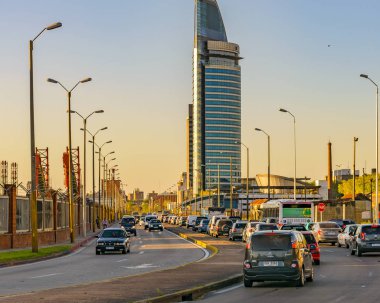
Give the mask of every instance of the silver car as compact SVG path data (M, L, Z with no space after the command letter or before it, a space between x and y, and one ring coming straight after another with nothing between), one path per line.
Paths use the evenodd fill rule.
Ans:
M349 234L355 232L356 229L358 225L356 224L348 224L350 225L346 225L344 229L338 236L338 241L337 243L338 247L344 247L349 248L350 238L353 236Z
M333 245L338 242L338 234L340 233L341 229L337 223L333 222L316 222L313 227L312 231L317 241L320 243L324 242L325 243L330 243Z
M243 231L248 222L246 221L236 221L232 226L232 227L229 232L229 240L233 241L236 239L242 239Z

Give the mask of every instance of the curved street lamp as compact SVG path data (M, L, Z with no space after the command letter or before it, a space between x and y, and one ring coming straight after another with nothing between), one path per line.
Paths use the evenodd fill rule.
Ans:
M36 176L35 149L35 139L34 116L34 83L33 60L33 51L34 41L46 30L52 30L61 27L63 23L57 22L46 27L37 35L33 39L29 41L29 66L30 88L30 134L31 142L30 146L31 154L31 193L30 197L31 209L31 220L32 242L32 252L37 253L38 251L38 240L37 207Z
M68 102L68 111L67 109L68 117L68 121L69 143L69 170L69 182L68 186L69 192L69 209L70 207L69 216L69 221L70 235L71 243L74 243L75 237L74 229L73 224L74 223L73 216L74 218L73 204L72 175L73 174L72 167L72 160L71 127L71 93L79 84L88 82L92 80L92 78L86 78L77 82L70 90L68 89L58 81L48 77L47 81L54 84L58 84L67 92Z

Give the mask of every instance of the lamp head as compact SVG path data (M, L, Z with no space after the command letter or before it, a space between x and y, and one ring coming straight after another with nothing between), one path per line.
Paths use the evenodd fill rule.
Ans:
M108 127L104 127L100 129L103 130L101 131L108 129Z
M106 142L108 145L108 143L112 143L112 140Z
M84 129L82 128L79 129L82 131L84 131Z
M113 151L108 154L114 154L116 152L114 151Z
M360 138L354 137L354 141L357 142L359 139Z
M61 22L57 22L55 23L54 23L46 27L46 30L52 30L58 28L62 26L62 23Z
M70 113L76 113L76 111L71 110Z
M282 112L289 112L287 110L280 108L279 111Z
M48 77L47 82L50 82L56 84L59 82L51 78L49 78Z
M360 77L368 79L368 75L364 74L360 74Z
M91 140L87 141L90 143L95 143Z
M82 83L88 82L92 80L92 78L87 78L82 80L79 82Z
M111 161L117 160L116 159L116 158L112 158Z
M263 131L259 128L255 128L256 131Z
M98 110L96 111L94 112L96 113L104 113L104 110Z

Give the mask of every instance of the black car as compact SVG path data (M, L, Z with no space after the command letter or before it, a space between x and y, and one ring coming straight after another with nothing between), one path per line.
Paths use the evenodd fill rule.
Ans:
M193 227L192 225L192 230L195 231L199 230L198 229L198 227L200 223L203 219L209 219L206 217L202 216L198 216L195 221Z
M241 221L241 217L239 216L229 216L228 219L232 221L234 223L237 221Z
M313 259L305 238L301 232L292 230L284 231L273 230L269 231L254 232L247 242L247 246L245 252L245 260L243 265L244 283L244 287L252 287L253 282L276 281L295 281L297 286L304 286L305 281L313 281L314 273L312 263Z
M338 224L342 230L345 229L346 225L352 224L356 224L355 221L348 219L332 219L328 221L334 222Z
M127 233L134 234L135 237L137 234L135 224L136 224L135 219L134 217L130 216L124 216L119 223L120 223L120 226L124 228Z
M120 251L124 254L130 251L130 244L129 235L124 229L120 228L107 228L102 231L98 238L96 245L96 254L98 255L102 253Z
M156 219L151 219L149 222L148 228L150 230L148 231L157 230L163 231L163 226L160 220Z

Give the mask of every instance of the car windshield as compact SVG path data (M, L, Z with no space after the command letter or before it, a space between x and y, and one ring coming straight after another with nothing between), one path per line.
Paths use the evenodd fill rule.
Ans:
M106 238L123 238L124 236L124 231L122 230L104 230L101 236L101 237Z
M320 228L340 228L338 224L336 223L330 222L332 223L321 223L319 224Z
M380 226L363 226L362 228L362 232L368 235L379 235L380 233Z
M301 225L285 225L280 229L285 230L293 230L302 231L306 231L306 230L305 226Z
M133 224L135 223L135 219L133 218L122 218L122 224Z
M313 234L303 234L303 235L305 238L308 244L315 244L316 242L316 241Z
M278 229L277 225L259 225L259 230L278 230Z
M291 242L290 237L289 235L273 234L268 235L264 234L264 235L255 235L251 237L251 246L252 250L257 251L279 250L287 250L291 249Z
M247 223L236 223L235 227L238 228L244 228L245 227Z
M146 217L145 220L147 221L151 221L153 219L157 219L154 217Z

